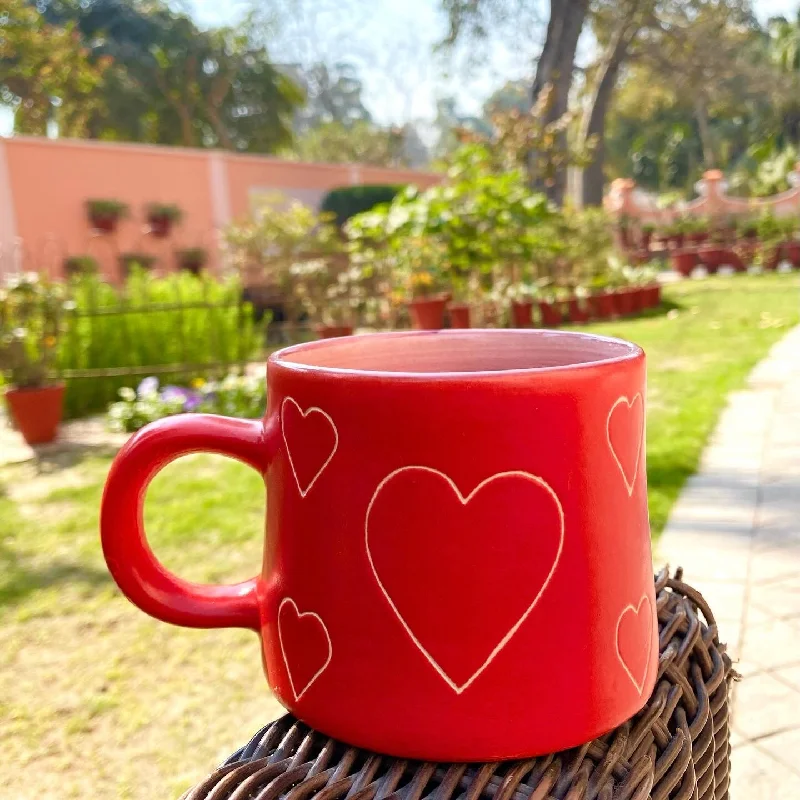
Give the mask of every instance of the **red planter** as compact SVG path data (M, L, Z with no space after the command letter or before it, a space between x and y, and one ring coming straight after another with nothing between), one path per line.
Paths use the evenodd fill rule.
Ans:
M800 241L788 241L783 246L784 257L790 261L794 267L800 267Z
M606 319L612 317L615 312L615 307L613 294L608 292L603 292L590 296L588 299L592 317L599 319Z
M728 264L730 260L729 255L729 250L721 245L713 244L706 244L698 248L697 253L697 257L701 264L704 265L709 273L714 274L720 266Z
M5 394L6 402L17 429L29 445L41 444L53 441L62 417L64 388L63 384L33 389L8 389Z
M551 303L540 300L539 307L543 326L548 327L558 327L563 321L563 308L559 302Z
M511 301L511 315L514 328L524 328L531 327L533 323L533 300L526 300L522 301Z
M580 302L578 298L573 297L568 300L568 314L570 322L575 323L587 323L590 319L590 313L588 304Z
M91 227L97 232L106 233L113 233L117 228L120 216L116 215L90 214L89 219Z
M409 308L414 329L421 330L438 330L444 327L444 314L448 299L445 295L427 298L419 298L412 300L409 304Z
M646 287L641 291L644 293L644 308L654 308L659 306L661 302L661 286L658 282L650 286Z
M471 327L470 312L470 308L468 304L449 304L448 311L450 322L450 327L455 328L462 329Z
M777 246L769 252L765 254L764 258L763 267L766 270L772 271L776 270L780 262L782 246Z
M620 316L626 316L632 314L634 310L634 300L632 290L626 289L619 289L614 292L613 296L615 307L615 313Z
M708 232L696 232L692 233L686 234L686 237L690 243L696 244L700 244L706 241L708 237Z
M154 215L148 217L148 223L151 235L152 235L158 238L165 238L169 236L173 225L173 219L170 217Z
M353 334L353 325L319 325L315 330L320 338L332 338L345 336L349 336Z
M671 264L674 270L685 277L689 277L697 264L697 255L694 250L680 249L672 252L670 256Z
M646 308L646 289L639 287L634 287L627 290L630 296L631 308L632 313L638 313Z

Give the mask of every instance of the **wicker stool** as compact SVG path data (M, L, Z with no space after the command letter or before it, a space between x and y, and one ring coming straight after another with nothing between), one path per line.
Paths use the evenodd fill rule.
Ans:
M666 569L656 577L660 651L658 681L649 702L639 714L610 733L582 747L533 759L480 764L446 764L411 762L350 747L316 732L288 714L265 727L215 772L183 796L183 800L407 800L483 800L668 800L722 800L728 797L730 754L728 722L728 691L734 673L724 647L719 641L713 614L699 593L683 582L681 568L671 577Z

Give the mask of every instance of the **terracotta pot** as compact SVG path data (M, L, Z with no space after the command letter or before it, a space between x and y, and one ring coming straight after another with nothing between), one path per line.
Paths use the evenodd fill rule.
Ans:
M445 295L433 297L417 298L412 300L409 305L413 328L419 330L438 330L444 327L444 314L448 299Z
M645 294L645 308L653 308L658 307L661 303L661 286L658 282L644 288L643 291Z
M349 336L353 334L353 325L320 325L316 327L316 334L321 338L332 338L345 336Z
M679 249L672 252L670 256L671 265L674 270L685 277L689 277L697 264L697 253L693 250Z
M539 306L542 321L542 325L546 327L558 327L563 321L563 309L561 303L556 302L552 303L540 301Z
M692 233L686 234L686 237L690 243L696 244L700 244L706 241L708 237L708 232L694 232Z
M470 312L470 307L466 304L458 303L448 305L448 311L450 322L450 327L462 329L471 327Z
M511 301L511 311L512 323L514 328L524 328L531 327L533 323L533 300L524 300L522 301Z
M587 323L590 319L590 311L587 303L581 303L577 297L571 297L568 302L568 314L570 322L575 323Z
M148 223L151 235L152 235L158 238L166 238L170 234L173 224L173 218L165 216L154 215L148 217Z
M765 270L773 271L777 269L779 262L780 264L782 247L780 245L772 249L772 250L765 254L763 266Z
M118 225L119 215L90 214L89 219L91 226L95 231L103 233L113 233L116 229Z
M62 417L64 388L63 383L34 389L8 389L5 394L6 402L15 425L29 445L41 444L53 441Z
M783 247L783 251L784 257L790 261L794 267L800 267L800 241L793 240L785 243Z
M697 249L697 257L701 264L706 267L707 271L711 274L715 273L719 267L729 263L729 250L720 244L704 244Z
M634 310L634 300L632 292L634 290L626 289L617 289L613 295L615 306L615 311L618 316L626 316L632 314Z
M615 307L613 295L609 292L603 292L590 296L588 299L592 317L599 319L606 319L612 317L615 312Z

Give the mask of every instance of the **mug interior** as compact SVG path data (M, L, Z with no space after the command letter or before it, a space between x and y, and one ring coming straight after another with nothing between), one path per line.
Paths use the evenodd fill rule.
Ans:
M378 372L388 374L474 373L552 369L618 361L636 357L642 352L638 346L622 340L578 332L531 330L492 330L447 331L379 333L319 341L287 348L274 354L270 360L289 366L338 371Z

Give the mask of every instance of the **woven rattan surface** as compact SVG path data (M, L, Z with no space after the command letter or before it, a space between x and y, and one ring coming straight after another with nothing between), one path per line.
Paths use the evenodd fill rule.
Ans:
M526 760L479 764L422 763L379 755L343 744L316 732L288 714L265 727L215 772L183 796L183 800L457 800L667 800L722 800L728 797L730 758L728 719L729 686L734 674L723 644L719 643L714 616L699 593L683 582L680 568L673 577L665 570L656 577L660 653L658 681L649 702L637 716L608 734L579 748Z

